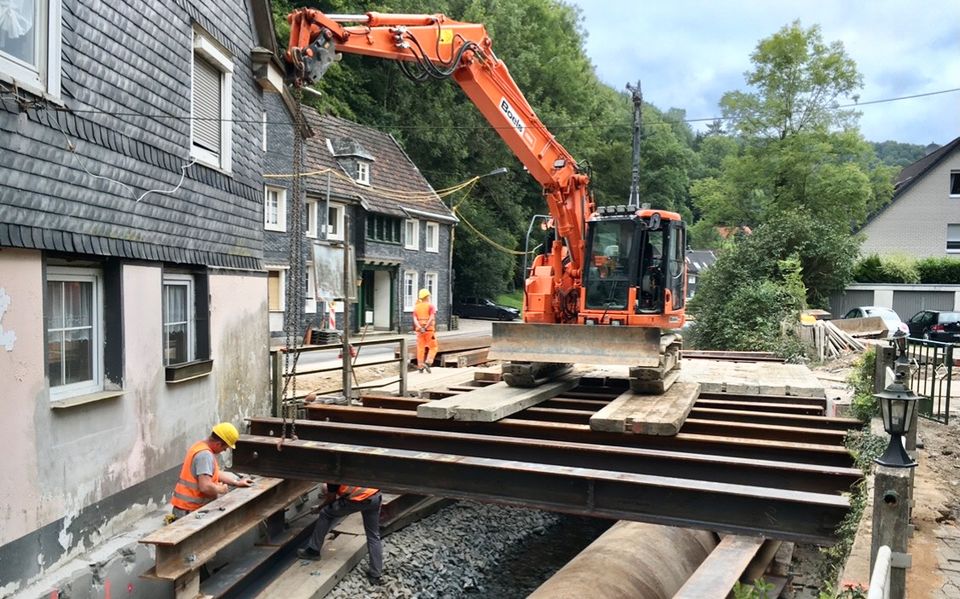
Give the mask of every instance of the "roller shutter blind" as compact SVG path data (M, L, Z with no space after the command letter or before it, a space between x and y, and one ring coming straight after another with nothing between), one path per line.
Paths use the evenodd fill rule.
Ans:
M208 150L219 156L221 149L221 104L222 73L208 61L194 52L193 111L193 144Z

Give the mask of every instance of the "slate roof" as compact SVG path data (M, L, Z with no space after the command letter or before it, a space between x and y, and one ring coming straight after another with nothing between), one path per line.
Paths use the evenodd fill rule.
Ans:
M686 261L689 273L698 273L704 271L716 262L716 256L712 250L688 250L686 253Z
M868 217L860 229L865 227L905 194L912 186L936 166L960 147L960 137L957 137L947 144L930 153L913 163L903 168L898 175L894 182L894 194L891 200L880 209Z
M432 216L441 221L456 222L456 218L420 172L392 135L338 117L319 114L315 109L304 106L303 112L314 135L306 141L306 163L304 172L332 169L343 176L330 177L330 193L339 199L358 203L367 211L398 217L416 216L428 218ZM370 186L355 183L331 151L334 141L340 150L350 142L362 149L375 160L370 163ZM307 178L306 189L310 195L324 196L327 188L327 176L321 175Z

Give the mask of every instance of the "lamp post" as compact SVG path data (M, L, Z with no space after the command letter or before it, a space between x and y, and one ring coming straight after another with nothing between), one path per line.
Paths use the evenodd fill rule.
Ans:
M875 565L879 549L887 545L891 551L891 563L889 593L891 599L905 598L906 570L911 563L907 548L912 491L912 469L918 465L906 452L902 441L903 435L909 431L916 409L918 397L905 383L909 370L909 362L903 348L895 366L896 380L875 396L880 403L884 429L890 436L890 442L884 453L875 460L872 540L871 545L871 571Z
M881 392L874 394L880 403L884 429L890 436L890 441L885 451L875 462L880 465L897 468L915 468L917 464L907 453L902 442L902 436L909 431L913 418L919 396L903 383L907 372L898 364L895 381Z

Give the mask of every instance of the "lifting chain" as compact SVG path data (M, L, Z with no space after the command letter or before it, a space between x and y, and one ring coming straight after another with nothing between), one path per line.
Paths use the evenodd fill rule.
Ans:
M290 438L296 440L296 421L299 403L296 397L296 369L304 330L303 321L306 282L304 246L304 201L302 183L303 161L303 115L301 110L302 88L294 85L293 94L297 109L293 117L293 151L290 200L288 204L288 216L289 266L286 278L284 320L285 343L283 388L281 399L282 430L278 445L279 450L288 433L288 416Z

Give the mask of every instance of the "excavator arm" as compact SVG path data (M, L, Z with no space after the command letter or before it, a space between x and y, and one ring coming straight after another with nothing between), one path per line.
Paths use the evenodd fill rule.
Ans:
M300 87L318 80L339 57L337 53L350 53L398 61L406 74L415 80L452 77L532 176L542 185L558 238L546 254L538 257L526 286L540 301L525 304L524 320L528 322L572 322L576 316L576 305L581 283L585 245L585 223L595 207L588 189L589 177L579 171L576 161L541 122L514 81L504 63L493 53L492 42L483 25L455 21L441 14L430 15L367 13L363 15L334 15L311 9L298 9L287 16L292 30L286 56L291 81Z

